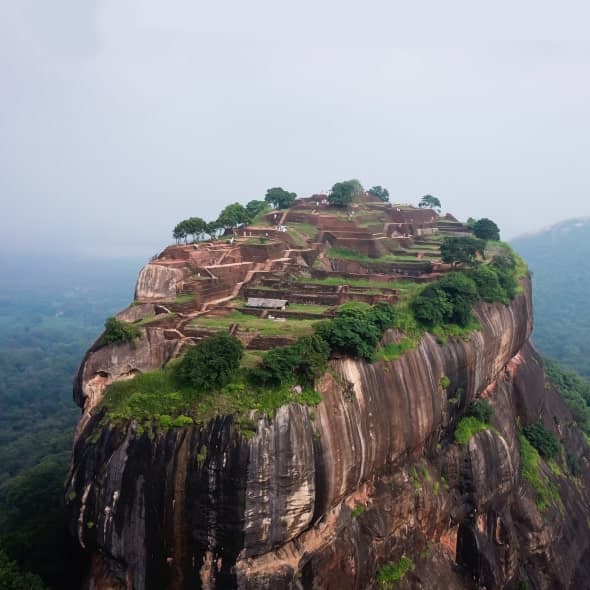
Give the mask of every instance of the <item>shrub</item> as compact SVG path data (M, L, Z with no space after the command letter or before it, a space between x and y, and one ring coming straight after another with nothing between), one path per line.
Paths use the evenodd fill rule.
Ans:
M189 417L184 415L180 415L172 421L171 425L175 427L182 427L186 426L191 425L194 423L192 418Z
M483 255L485 248L485 241L476 238L468 237L446 237L440 247L442 261L446 263L459 264L473 264L478 253Z
M523 434L538 452L546 459L551 459L558 453L560 446L555 436L540 423L536 423L523 427Z
M412 309L417 320L428 326L435 326L447 323L454 323L460 326L467 326L471 319L471 309L477 297L477 289L474 280L462 273L451 273L427 287L412 301Z
M580 462L578 457L567 452L566 459L569 470L574 477L580 477L582 471Z
M506 295L509 299L513 299L515 296L517 291L518 285L516 278L516 262L512 253L507 251L505 255L495 255L490 265L496 274L501 288L505 291Z
M418 295L413 299L411 304L412 310L416 319L423 324L429 326L443 325L452 312L453 306L446 293L435 284L428 286Z
M353 303L341 306L334 320L316 326L316 334L324 338L332 350L354 357L370 359L382 334L370 311L371 307L365 304Z
M478 432L488 429L488 425L482 422L472 415L461 419L454 433L455 442L460 445L467 444L472 437L474 435Z
M506 290L501 284L499 276L498 269L492 265L481 266L470 273L470 277L475 281L479 297L484 300L490 302L498 301L504 303L508 303L508 296Z
M380 302L373 306L367 313L367 319L382 333L395 325L397 317L396 309L391 305L385 302Z
M123 322L114 317L109 317L105 322L105 330L100 339L102 345L131 341L139 336L140 334L139 328L135 325Z
M311 385L315 378L319 377L326 369L330 351L328 343L318 334L300 338L294 345L273 349L265 354L260 365L252 369L249 373L250 380L259 384L276 386L291 383L296 379L305 385Z
M470 405L469 409L468 414L474 417L481 422L486 424L490 423L491 419L493 415L493 410L487 400L482 399L478 399L473 401Z
M540 457L538 452L525 436L521 434L519 437L519 447L521 462L521 477L530 483L535 493L535 502L538 508L541 512L545 511L552 503L563 506L556 486L544 476L540 468Z
M474 281L463 273L450 273L438 281L440 287L447 295L453 306L452 313L449 318L450 323L455 323L461 326L466 326L469 322L471 318L471 309L477 298L477 289Z
M179 383L193 387L200 391L208 391L222 387L228 384L239 367L243 352L243 346L239 340L227 333L222 332L212 336L190 348L174 368L174 374Z
M413 562L410 558L403 556L396 562L386 564L379 568L376 575L376 580L380 588L386 590L393 588L393 583L402 580L408 571L414 570L415 566Z
M294 347L298 356L298 363L296 369L297 376L301 379L304 384L312 384L314 380L323 374L327 367L330 352L330 348L327 342L322 338L316 334L300 338Z

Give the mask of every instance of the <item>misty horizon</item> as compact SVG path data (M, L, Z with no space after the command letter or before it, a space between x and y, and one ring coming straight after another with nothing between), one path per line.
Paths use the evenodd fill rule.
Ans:
M171 242L171 230L178 221L191 215L213 220L226 204L263 198L268 187L281 186L303 197L330 188L335 182L356 177L366 186L381 185L389 189L392 202L417 203L423 194L434 194L457 219L488 217L497 222L506 240L569 218L590 215L587 203L590 124L587 110L590 45L576 27L585 19L560 17L538 5L512 7L508 25L500 15L464 8L456 15L439 7L417 8L375 3L364 7L331 3L280 8L258 0L245 7L202 7L181 1L166 4L104 1L90 5L63 0L46 5L25 1L0 7L0 69L3 81L3 107L0 111L0 194L5 205L0 225L0 247L4 253L72 253L84 257L150 257ZM460 36L467 23L485 21L504 29L496 40ZM441 40L438 31L444 30L462 41ZM526 32L526 39L514 40L518 32Z

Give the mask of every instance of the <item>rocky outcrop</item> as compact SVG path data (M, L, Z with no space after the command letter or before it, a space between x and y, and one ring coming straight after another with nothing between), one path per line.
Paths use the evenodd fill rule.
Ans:
M153 300L173 300L176 296L184 277L182 270L155 263L150 263L143 267L139 275L135 291L135 300L142 302Z
M92 410L101 402L106 386L113 382L132 378L138 374L159 368L174 357L180 343L176 340L167 340L164 335L164 330L157 328L142 329L140 337L128 342L105 346L100 346L100 338L86 354L77 373L74 383L74 398L76 402L82 409L83 413L76 429L76 436L83 430L89 419Z
M137 342L88 352L77 379L77 401L85 410L74 452L68 492L73 527L80 542L93 556L88 588L155 589L376 589L375 574L383 564L408 556L414 563L399 588L514 588L520 580L535 589L569 588L590 576L587 487L590 483L588 448L556 392L545 388L542 365L528 342L531 329L530 286L509 306L480 303L475 311L482 328L465 340L451 339L442 344L426 334L416 348L395 361L370 364L352 359L331 360L331 369L317 384L323 400L315 410L295 403L279 409L274 416L258 419L254 436L244 436L231 416L219 416L208 424L146 433L133 422L103 428L97 403L107 382L163 365L174 353L174 343L154 329ZM582 479L555 473L543 464L544 475L557 487L559 499L541 514L534 502L534 490L521 478L517 425L540 419L559 436L567 453L577 453L583 467ZM477 396L484 396L494 408L493 428L478 433L464 446L453 445L452 432L467 405Z

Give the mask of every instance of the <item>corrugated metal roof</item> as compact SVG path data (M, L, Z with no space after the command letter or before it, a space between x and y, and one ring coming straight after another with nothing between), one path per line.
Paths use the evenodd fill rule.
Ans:
M271 299L263 298L248 298L247 303L247 307L252 307L274 309L279 309L284 307L288 304L288 300Z

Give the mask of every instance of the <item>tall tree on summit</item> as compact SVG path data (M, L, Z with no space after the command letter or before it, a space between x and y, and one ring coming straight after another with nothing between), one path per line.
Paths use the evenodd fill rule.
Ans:
M334 184L328 196L328 200L331 205L341 207L345 207L353 201L355 197L362 193L364 189L358 180L352 179L353 180L344 181Z
M369 188L368 193L376 197L384 202L389 202L389 191L385 188L379 185Z
M437 210L439 213L441 209L441 203L439 199L431 195L424 195L421 199L418 206L421 208L431 208Z
M481 218L473 224L472 228L475 236L480 239L487 240L500 241L500 231L496 223L491 220L487 218Z
M283 209L288 208L293 205L297 196L295 192L289 192L280 187L274 187L267 190L265 197L265 201L277 209Z
M242 205L236 202L225 207L220 214L217 220L219 225L228 229L235 228L250 221L250 217L245 207Z

